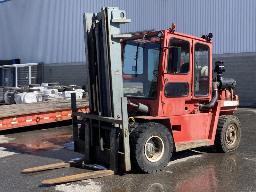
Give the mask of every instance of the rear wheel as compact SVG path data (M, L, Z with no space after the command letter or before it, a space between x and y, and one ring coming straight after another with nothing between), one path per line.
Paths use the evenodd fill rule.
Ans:
M233 115L223 115L225 116L220 116L218 123L217 132L216 131L215 145L216 149L220 152L230 152L236 150L239 146L241 138L241 128L239 119L235 116Z
M149 173L153 173L162 170L169 162L173 152L173 140L172 136L167 128L163 125L159 123L149 122L150 123L145 123L138 125L138 127L131 132L130 136L131 156L132 164L133 168L137 169L143 172Z

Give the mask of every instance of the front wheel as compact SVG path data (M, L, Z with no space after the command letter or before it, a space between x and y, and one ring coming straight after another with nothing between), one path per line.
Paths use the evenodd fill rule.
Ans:
M239 119L236 116L232 115L222 115L224 116L220 116L218 123L215 141L215 148L220 152L225 152L223 153L230 152L236 150L239 146L241 138L241 127Z
M146 123L142 123L135 129L131 132L130 139L131 153L131 157L133 168L136 168L143 172L149 173L153 173L162 170L169 162L173 152L173 139L171 134L167 128L163 125L159 123L151 122Z

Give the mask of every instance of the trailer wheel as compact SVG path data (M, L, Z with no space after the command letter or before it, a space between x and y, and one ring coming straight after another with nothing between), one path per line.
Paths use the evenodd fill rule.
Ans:
M216 135L215 140L215 147L219 152L223 152L225 153L235 151L239 146L241 138L241 128L239 119L236 116L232 115L222 115L224 116L220 116L218 123Z
M138 127L131 132L130 137L131 157L133 169L136 169L143 172L149 173L153 173L162 170L169 162L173 152L173 139L171 134L167 128L163 125L159 123L151 122L147 123L143 123L138 125Z

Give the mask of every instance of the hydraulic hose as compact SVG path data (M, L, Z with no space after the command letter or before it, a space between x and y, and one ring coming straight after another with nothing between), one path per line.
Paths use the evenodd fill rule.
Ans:
M208 110L214 107L218 99L218 84L219 83L215 82L213 84L213 97L211 101L207 104L200 104L199 109L203 111Z

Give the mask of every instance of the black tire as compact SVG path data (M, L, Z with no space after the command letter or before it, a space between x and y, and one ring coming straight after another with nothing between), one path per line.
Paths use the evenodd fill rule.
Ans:
M171 134L167 128L163 125L159 123L151 122L147 122L149 123L144 123L140 124L131 132L130 137L131 158L132 166L133 170L141 171L147 173L154 173L159 171L166 167L172 155L173 151L173 139ZM148 147L150 148L151 145L151 153L148 154ZM152 154L152 145L154 149ZM158 148L160 148L158 152ZM154 142L155 139L155 144Z
M234 151L239 147L241 138L241 127L239 119L236 116L232 115L224 115L219 117L216 134L215 141L215 148L216 148L218 152L222 152L225 153ZM234 128L234 131L230 131L233 130ZM228 135L229 133L229 137Z

